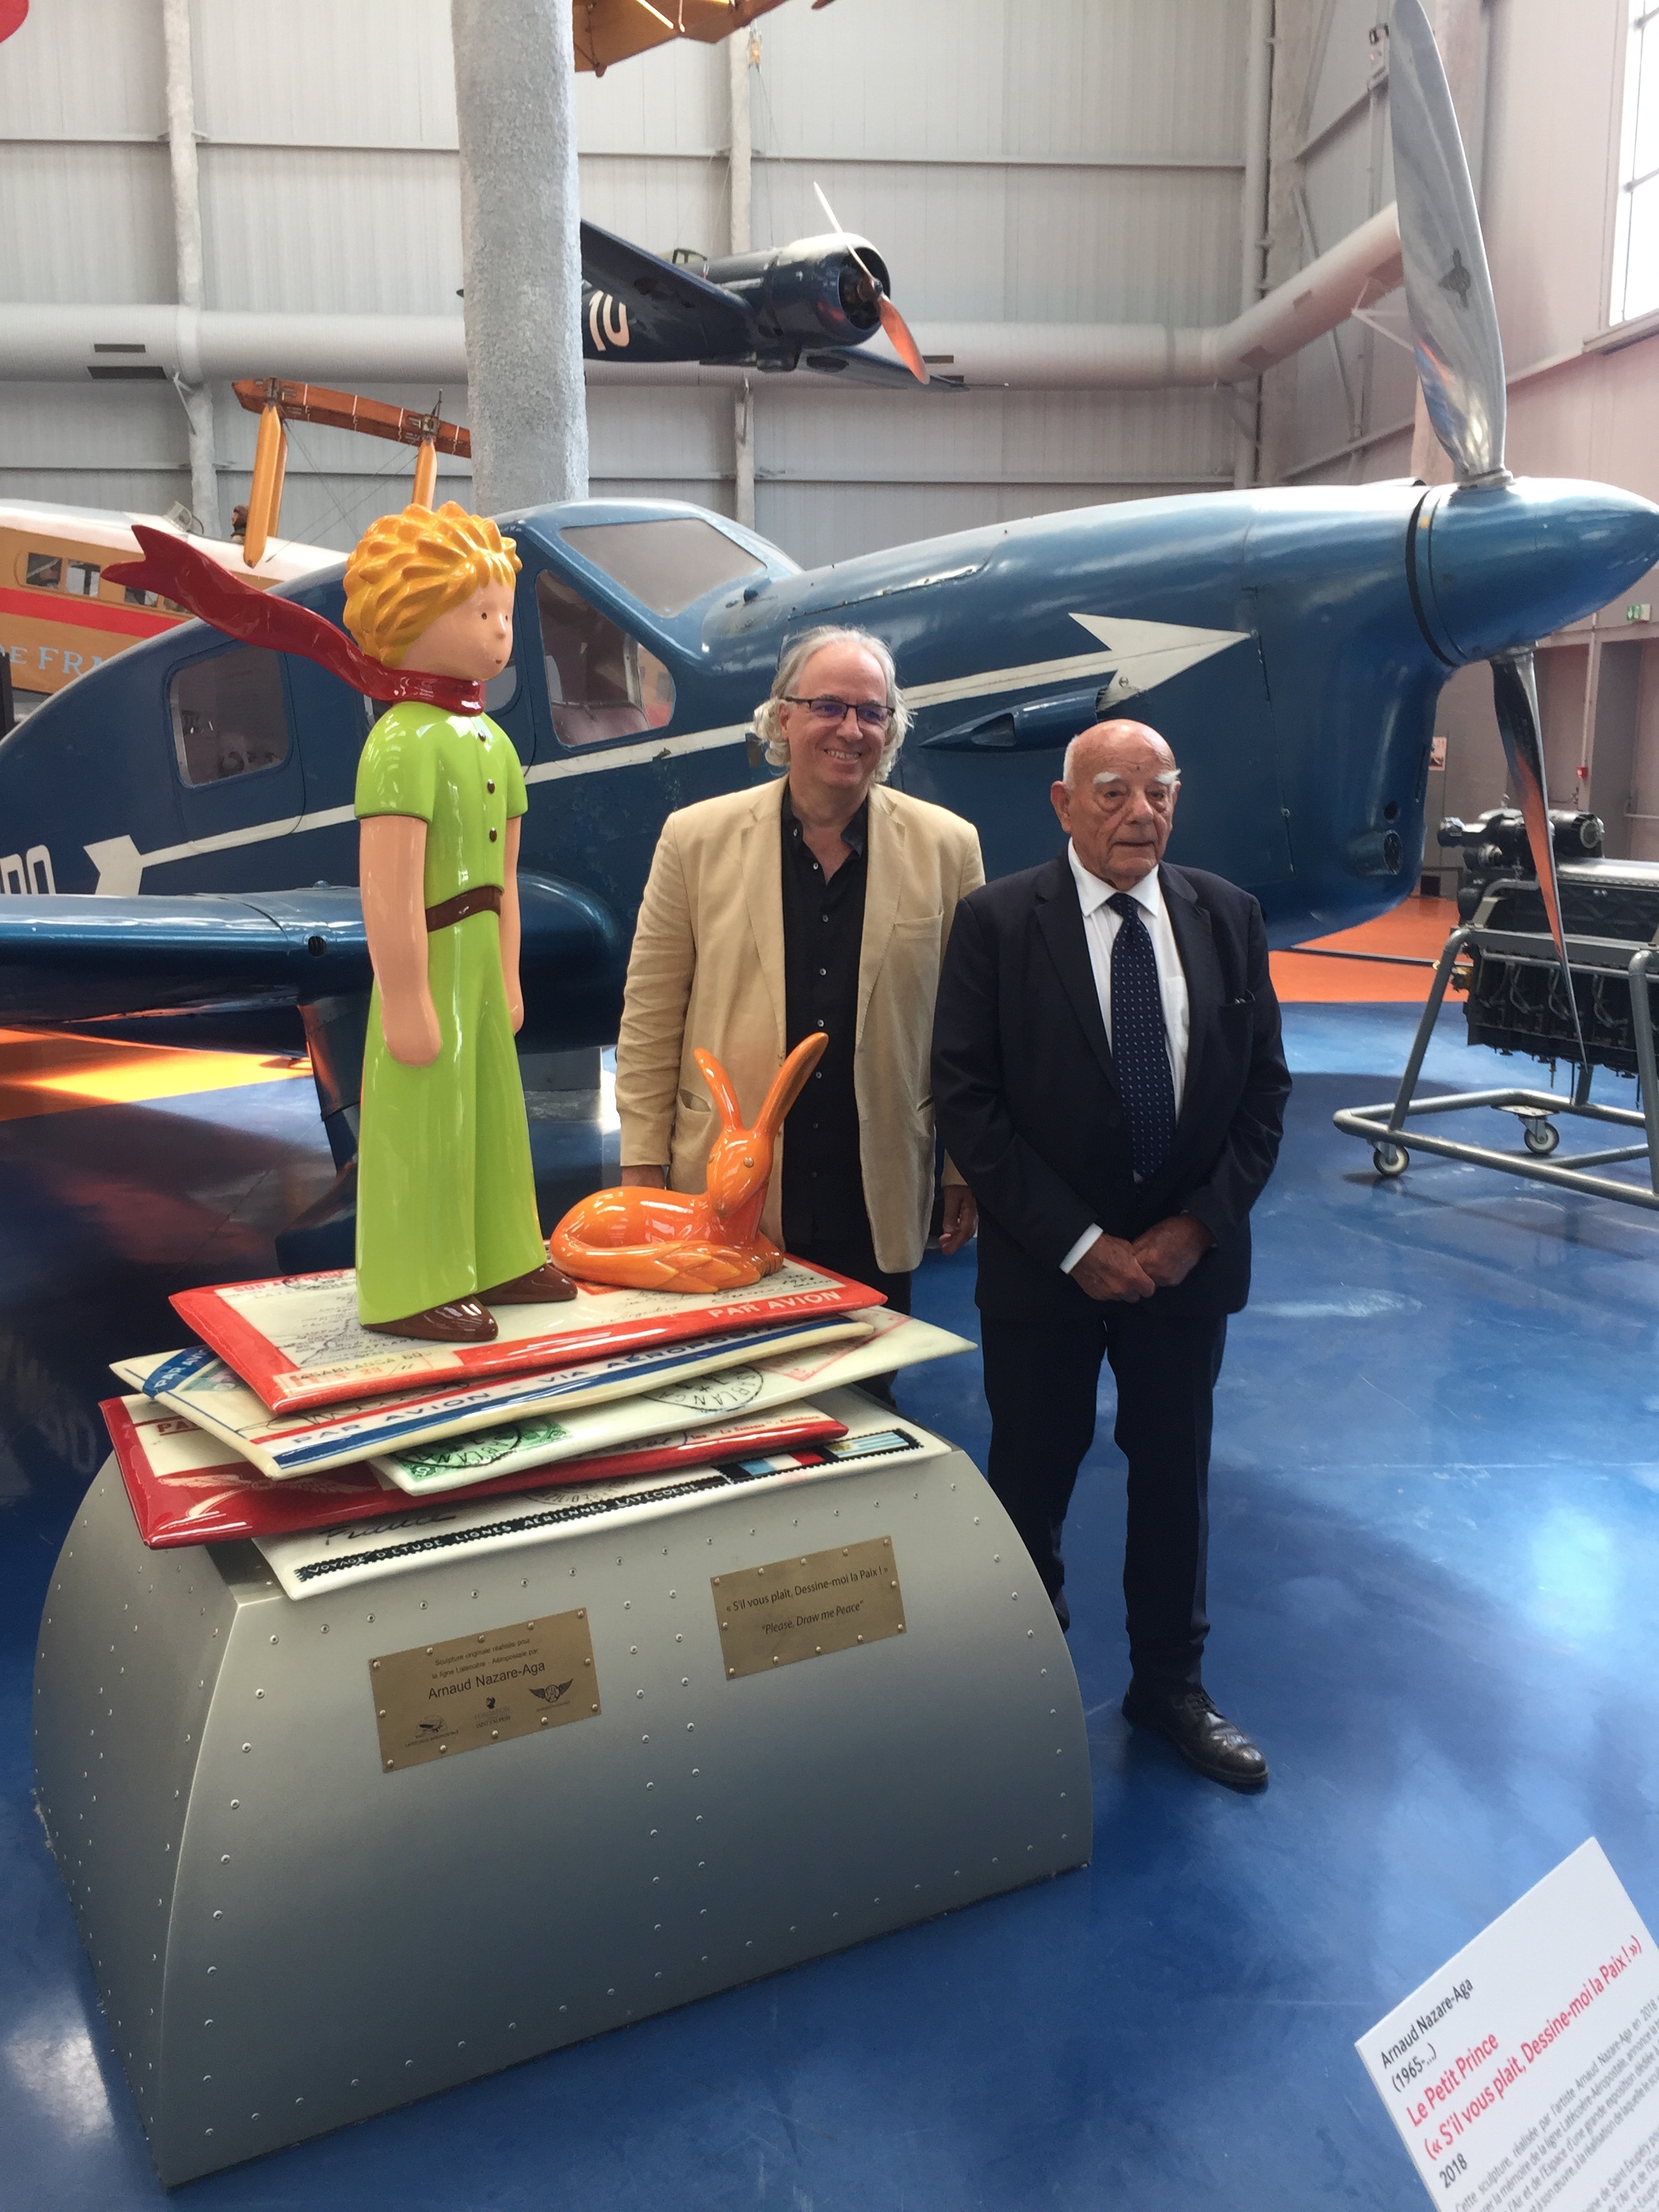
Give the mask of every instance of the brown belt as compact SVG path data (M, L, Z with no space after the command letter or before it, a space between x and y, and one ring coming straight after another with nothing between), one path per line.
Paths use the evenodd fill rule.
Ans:
M504 894L500 887L484 886L462 892L439 904L425 909L425 927L429 934L453 926L471 915L487 911L500 914Z

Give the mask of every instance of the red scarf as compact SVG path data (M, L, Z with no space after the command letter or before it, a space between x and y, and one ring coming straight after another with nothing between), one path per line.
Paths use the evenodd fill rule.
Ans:
M159 592L225 634L246 643L298 654L319 663L356 690L378 702L416 701L471 716L483 713L483 687L478 682L393 669L362 653L341 629L314 611L246 582L213 561L188 540L137 523L132 527L144 559L105 567L104 576L112 582Z

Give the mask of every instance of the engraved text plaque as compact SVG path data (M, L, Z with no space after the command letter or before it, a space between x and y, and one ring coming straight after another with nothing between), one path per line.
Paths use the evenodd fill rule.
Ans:
M727 1679L745 1675L904 1633L903 1604L890 1538L884 1536L711 1578Z
M599 1714L599 1698L585 1608L379 1656L369 1662L383 1771L392 1771Z

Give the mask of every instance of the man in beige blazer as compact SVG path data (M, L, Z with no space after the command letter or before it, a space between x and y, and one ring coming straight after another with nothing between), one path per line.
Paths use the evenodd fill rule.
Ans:
M975 829L950 811L884 788L884 781L908 722L886 647L862 632L824 629L787 649L756 725L783 781L696 804L669 816L659 839L636 925L616 1059L623 1182L700 1190L719 1120L691 1054L702 1047L726 1066L746 1115L753 1117L787 1050L819 1028L830 1044L786 1123L763 1217L765 1232L797 1255L866 1282L908 1312L911 1279L926 1243L933 1193L934 1134L928 1057L938 975L957 902L985 880ZM947 1158L942 1249L958 1249L975 1231L975 1201Z

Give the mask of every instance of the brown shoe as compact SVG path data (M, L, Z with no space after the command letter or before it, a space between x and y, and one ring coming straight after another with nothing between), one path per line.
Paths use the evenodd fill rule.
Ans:
M401 1319L377 1324L362 1323L366 1329L392 1336L446 1342L489 1342L499 1334L495 1320L475 1296L447 1303Z
M500 1285L477 1294L483 1304L530 1304L569 1301L576 1296L576 1285L564 1272L550 1261L538 1268Z

